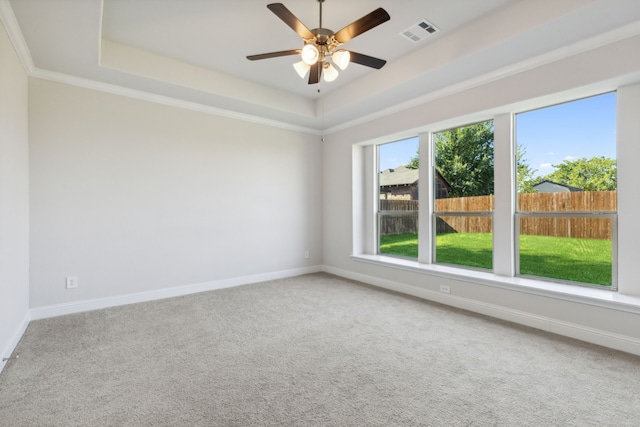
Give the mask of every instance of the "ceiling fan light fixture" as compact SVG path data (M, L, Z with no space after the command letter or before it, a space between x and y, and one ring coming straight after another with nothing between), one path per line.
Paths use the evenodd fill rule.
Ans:
M314 64L318 61L319 57L319 51L317 47L313 44L307 44L302 48L301 55L302 61L306 64L310 66Z
M305 78L310 69L310 65L307 64L302 60L298 62L293 64L293 66L298 75L303 79Z
M302 38L303 44L302 49L292 49L255 55L248 55L247 59L252 61L294 55L300 55L301 62L292 65L301 79L308 75L308 81L310 85L319 83L320 77L324 74L324 80L328 82L335 80L339 74L338 70L345 70L351 62L372 68L379 69L386 64L385 60L354 52L350 52L339 47L354 38L390 20L389 14L382 8L378 8L336 32L324 27L323 23L322 5L325 0L316 0L319 4L319 27L312 30L308 29L283 3L270 3L266 7Z
M350 52L342 49L341 49L334 52L331 56L334 63L340 70L345 70L348 66L350 62Z
M338 77L339 73L329 62L324 62L323 65L323 72L324 80L327 82L331 82L335 80Z

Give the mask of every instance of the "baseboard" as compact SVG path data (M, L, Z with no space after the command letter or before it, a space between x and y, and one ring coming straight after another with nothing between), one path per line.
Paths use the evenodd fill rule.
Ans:
M109 297L31 308L31 320L36 320L70 314L136 303L144 302L227 288L249 284L313 273L323 271L321 266L306 267L286 270L222 280L194 284L143 292Z
M328 266L323 266L323 271L338 276L421 298L477 313L527 326L587 342L630 353L640 355L640 340L634 338L551 318L474 300L454 295L436 292L416 286L370 276Z
M0 361L0 374L8 362L1 359L6 358L13 354L15 349L25 332L31 319L31 313L27 312L24 317L19 326L9 341L2 350Z
M29 321L93 310L167 298L273 280L319 272L324 272L439 303L550 332L634 354L640 355L640 340L630 337L554 319L454 295L431 291L420 287L353 272L328 266L312 266L303 268L287 270L182 286L126 295L32 308L25 318L20 328L4 349L3 355L11 354L28 326ZM0 370L5 366L2 362Z

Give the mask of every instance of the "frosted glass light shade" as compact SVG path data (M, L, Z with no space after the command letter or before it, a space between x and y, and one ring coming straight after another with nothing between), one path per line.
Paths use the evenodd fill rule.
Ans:
M325 62L323 73L324 79L327 82L331 82L335 80L338 76L339 74L337 70L329 63Z
M298 75L303 79L304 79L310 69L310 65L306 64L303 60L293 64L293 66Z
M345 50L338 50L332 54L332 59L334 63L339 69L344 70L347 68L350 62L350 52Z
M307 44L302 48L301 55L302 61L307 64L311 65L315 64L318 60L319 56L319 52L316 46L312 44Z

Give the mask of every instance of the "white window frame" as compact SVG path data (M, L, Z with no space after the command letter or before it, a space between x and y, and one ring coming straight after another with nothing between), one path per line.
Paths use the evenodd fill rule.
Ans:
M556 212L534 211L519 211L517 207L518 193L517 188L516 161L516 146L517 142L516 133L516 118L517 114L522 114L532 110L517 111L512 114L512 122L513 130L511 139L512 150L511 161L513 166L514 174L513 178L514 186L513 192L515 225L513 230L514 240L514 256L515 276L566 284L574 286L582 286L614 291L618 291L618 258L617 254L618 238L617 211L573 211L569 212L565 211ZM520 220L525 217L570 218L606 218L611 220L612 266L612 282L610 286L572 281L541 276L526 275L520 272ZM559 105L574 102L578 102L584 99L616 92L615 90L587 96L567 100L559 104L553 104L537 108L536 110L553 107L555 105Z
M456 268L494 272L494 262L495 254L493 251L494 242L492 242L492 269L482 269L469 266L455 264L439 263L436 261L437 253L436 243L437 233L437 218L443 216L468 216L491 217L492 238L493 240L494 226L495 223L494 212L485 211L471 212L439 212L435 210L436 200L436 176L437 170L435 162L435 143L434 136L435 134L447 131L489 121L494 121L494 164L495 162L495 117L483 120L479 120L469 123L429 133L428 140L430 145L428 153L429 157L430 184L431 192L428 196L431 202L430 221L431 225L430 229L431 233L429 237L430 241L431 249L429 256L432 264L437 264L450 266ZM494 198L495 196L495 164L494 166Z
M420 233L421 226L420 221L420 208L416 211L380 211L380 186L379 179L381 170L380 169L380 147L383 145L404 141L416 137L409 137L396 140L375 145L374 153L375 169L374 187L375 191L375 232L374 236L375 246L375 254L388 257L413 260L413 257L404 257L399 255L389 254L382 254L380 251L380 232L382 216L387 215L401 215L415 212L418 216L418 252L420 255L420 242L421 238ZM418 187L419 201L422 196L420 192L421 187L419 183Z
M523 101L514 106L494 106L486 115L475 111L465 116L444 118L441 122L414 127L412 131L400 131L396 134L381 136L355 142L352 146L353 159L352 180L352 261L373 265L382 273L386 269L401 270L410 273L465 282L492 287L619 310L640 313L640 283L637 279L637 243L640 239L640 230L635 212L640 212L640 199L635 196L636 159L640 156L640 145L634 143L640 134L640 121L636 119L640 107L640 82L624 86L600 85L597 92L590 88L565 94L559 93ZM516 111L525 111L611 91L617 91L617 120L618 206L616 255L618 292L597 288L571 285L515 275L515 208L516 198L513 141L515 137L514 115ZM427 141L431 131L485 119L494 118L495 191L494 210L494 226L494 273L489 273L431 264L430 234L432 207L428 193L431 183L420 186L420 199L429 201L429 206L420 205L419 261L400 259L376 255L373 243L375 232L375 181L370 178L375 175L374 146L394 139L399 140L419 133L420 139L420 156L423 160L430 146ZM431 179L431 173L420 176L422 181Z

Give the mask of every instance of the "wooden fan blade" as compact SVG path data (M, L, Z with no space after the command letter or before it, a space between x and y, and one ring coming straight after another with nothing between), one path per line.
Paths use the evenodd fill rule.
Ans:
M379 8L340 30L334 35L336 40L341 43L344 43L369 30L391 19L389 15L383 8Z
M319 82L322 69L320 60L313 65L311 67L309 73L309 79L308 84L316 84Z
M293 49L295 50L280 51L268 53L247 56L247 59L252 60L259 60L272 58L299 54L301 53L301 49Z
M350 55L350 62L355 63L377 69L381 68L385 65L387 61L359 53L351 51L349 51Z
M315 35L290 11L283 4L279 3L273 3L266 6L286 24L291 28L301 37L305 39L311 39L315 38Z

